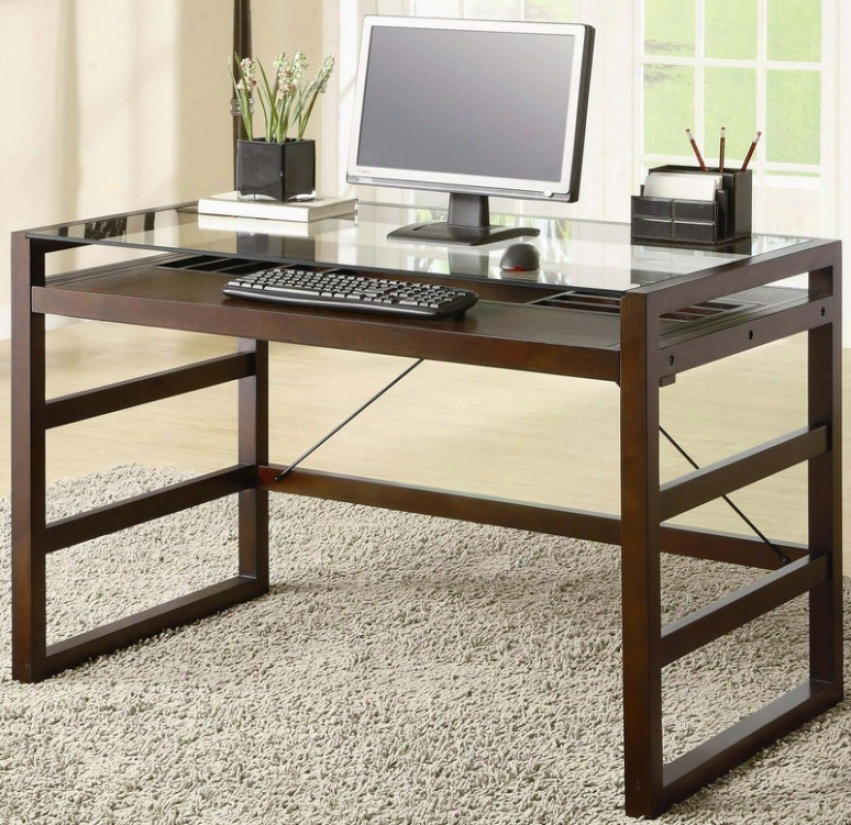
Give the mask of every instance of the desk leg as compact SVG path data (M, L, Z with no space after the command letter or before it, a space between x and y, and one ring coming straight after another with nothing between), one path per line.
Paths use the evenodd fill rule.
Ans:
M810 557L829 556L831 570L828 580L810 591L809 599L810 623L810 679L831 684L837 701L841 700L843 689L842 566L841 425L841 326L837 317L833 323L808 331L808 417L810 426L815 427L826 422L830 422L830 444L827 452L808 461L808 517ZM810 287L814 292L833 295L834 306L841 306L841 278L838 269L829 268L810 273Z
M238 354L56 399L46 399L46 348L44 315L32 312L32 289L45 283L45 254L68 246L63 242L30 241L21 232L13 237L12 489L12 673L16 681L37 682L84 661L253 598L268 590L268 493L258 488L258 466L268 464L268 343L242 340ZM46 431L51 427L232 380L239 380L239 465L51 522L46 523ZM239 495L239 575L47 646L47 604L46 555L51 552L232 494Z
M45 505L46 465L45 390L45 317L31 312L31 287L45 284L45 248L36 242L30 242L23 233L15 233L12 240L12 415L11 419L12 439L12 672L15 679L26 683L43 679L46 660L46 563L45 542L46 528Z
M257 467L269 463L269 400L268 385L269 377L268 342L241 338L239 346L240 352L255 354L255 374L239 380L238 410L239 414L238 451L239 462ZM259 478L255 478L255 488L239 492L239 573L257 580L265 592L269 589L268 542L268 491L259 488Z
M627 294L622 303L621 415L621 532L625 785L626 813L631 816L657 816L663 809L662 706L661 630L659 418L659 378L651 347L658 348L658 314L650 311L651 298Z
M658 425L660 378L674 369L678 346L659 347L659 317L667 308L661 292L627 293L621 304L621 435L624 734L626 814L652 818L842 699L841 487L840 274L838 262L810 272L811 314L772 318L772 322L787 335L808 330L808 430L717 463L699 476L705 495L682 496L688 477L660 486ZM804 461L808 462L808 505L809 555L662 628L660 600L660 521L738 488L740 471L753 483ZM808 592L810 678L667 764L662 763L662 667ZM703 336L702 346L717 348L717 357L723 357L725 338L710 332ZM746 325L747 343L754 337L754 329Z

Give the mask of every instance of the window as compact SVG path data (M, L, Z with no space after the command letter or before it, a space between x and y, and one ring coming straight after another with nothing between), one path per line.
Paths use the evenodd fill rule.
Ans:
M415 16L448 17L467 17L475 19L507 19L554 22L575 22L573 0L411 0L411 14Z
M763 133L750 165L755 175L755 227L771 231L824 234L829 208L834 147L828 142L833 130L826 128L823 100L828 79L823 44L823 3L819 0L643 0L639 57L641 67L639 156L642 170L661 163L695 163L685 132L690 127L708 164L717 164L720 128L726 127L726 156L728 166L740 165L758 129Z

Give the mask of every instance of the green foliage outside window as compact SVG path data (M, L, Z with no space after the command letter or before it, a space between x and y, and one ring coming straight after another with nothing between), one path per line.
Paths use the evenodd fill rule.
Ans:
M756 131L763 128L756 123L757 73L755 69L741 68L708 67L705 71L704 82L704 129L702 140L706 156L717 157L721 125L725 127L727 136L726 157L732 160L743 160L750 146Z
M820 74L816 72L799 72L772 70L767 73L767 108L766 133L773 136L767 147L767 161L818 165L820 158Z
M647 0L645 7L645 50L649 55L694 57L695 53L695 19L696 15L695 0Z
M779 61L808 62L817 62L821 60L821 0L767 0L768 59Z
M692 124L694 108L694 70L690 67L647 64L644 68L644 145L647 153L673 156L684 154L685 129ZM685 149L689 148L686 142Z
M758 7L757 0L708 0L706 5L705 54L708 58L744 60L753 60L757 58L758 18Z

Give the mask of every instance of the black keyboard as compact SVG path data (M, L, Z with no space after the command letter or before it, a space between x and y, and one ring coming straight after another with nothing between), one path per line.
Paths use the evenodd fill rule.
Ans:
M295 267L277 267L240 275L227 283L222 291L230 297L287 304L299 306L381 313L418 318L441 318L461 315L478 301L478 296L472 291L430 283L417 283L362 275L338 269L310 269Z

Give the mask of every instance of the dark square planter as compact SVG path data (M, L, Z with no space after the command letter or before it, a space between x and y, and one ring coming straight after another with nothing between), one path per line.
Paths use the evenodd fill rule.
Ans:
M289 140L283 143L270 143L263 140L239 140L237 150L237 190L244 195L264 195L283 202L296 195L313 193L315 189L315 140Z

